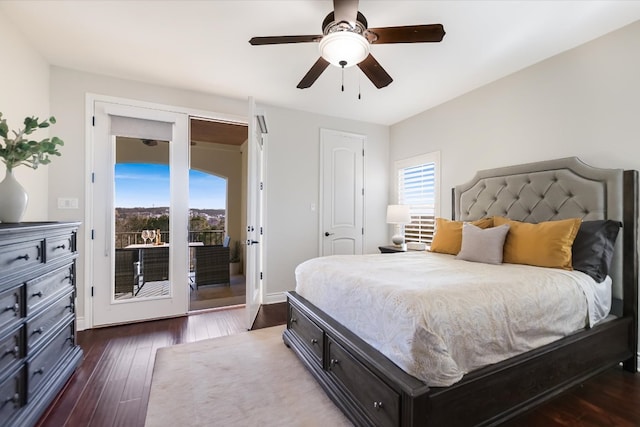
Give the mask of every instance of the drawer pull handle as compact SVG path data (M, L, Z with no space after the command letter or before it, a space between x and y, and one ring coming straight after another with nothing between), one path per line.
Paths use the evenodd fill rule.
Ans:
M311 339L311 344L317 344L318 342L318 340L316 339Z
M297 319L292 317L291 320L292 325L293 323L297 323Z
M43 295L42 291L39 291L34 293L33 292L32 297L42 297Z
M53 249L53 250L62 249L64 249L62 250L66 249L66 245L64 244L60 244L62 245L55 246Z
M16 303L12 305L10 305L4 308L4 311L13 311L14 313L18 313L20 310L20 304Z
M15 404L17 404L19 401L20 397L18 393L15 393L13 396L6 398L4 402L7 403L12 402Z
M15 303L14 305L5 307L5 310L3 311L15 311L13 312L17 315L18 314L20 310L20 306L19 303Z
M40 334L42 334L44 332L44 328L42 327L40 327L32 331L31 335Z
M377 410L379 410L383 407L383 403L382 402L374 401L373 403L373 407Z
M45 370L44 367L42 367L38 369L33 372L34 377L36 375L43 374Z
M16 260L20 260L22 259L26 261L28 261L30 258L29 254L24 254L26 255L21 255L16 257Z
M65 306L65 308L70 309L71 312L73 312L74 308L74 303L70 303L69 305Z
M334 367L339 364L339 360L337 359L331 359L330 362L330 366L333 367Z
M3 357L7 355L11 354L15 357L13 358L17 358L19 351L19 347L17 346L15 346L11 349L9 349L4 352Z

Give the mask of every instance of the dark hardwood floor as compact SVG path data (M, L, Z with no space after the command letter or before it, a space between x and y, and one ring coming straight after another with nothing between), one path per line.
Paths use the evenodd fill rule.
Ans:
M244 310L235 308L202 313L183 317L78 332L78 341L84 351L84 360L60 395L40 421L39 426L68 427L90 426L97 427L121 426L126 427L144 426L156 349L162 347L243 332ZM608 371L563 394L550 402L508 423L510 427L529 426L640 426L640 374L631 374L616 368ZM286 323L286 304L263 305L252 329L257 329Z

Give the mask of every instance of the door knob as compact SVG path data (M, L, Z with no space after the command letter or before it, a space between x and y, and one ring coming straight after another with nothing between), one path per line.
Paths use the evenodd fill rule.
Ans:
M327 237L331 235L336 234L334 233L325 232L324 235Z

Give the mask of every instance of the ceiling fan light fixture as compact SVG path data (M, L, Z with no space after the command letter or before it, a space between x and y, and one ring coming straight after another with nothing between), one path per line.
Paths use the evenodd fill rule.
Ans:
M327 34L323 37L319 44L320 56L333 65L338 67L342 67L344 62L344 68L356 65L368 57L370 50L370 44L366 38L358 33L347 31L338 31Z

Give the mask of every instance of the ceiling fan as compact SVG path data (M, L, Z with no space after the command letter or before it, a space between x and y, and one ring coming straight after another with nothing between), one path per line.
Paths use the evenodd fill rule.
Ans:
M254 37L248 42L253 45L285 44L289 43L318 42L321 56L297 85L299 89L309 88L330 64L343 68L357 65L377 88L384 88L394 80L390 76L370 53L370 44L441 42L446 32L441 24L419 25L377 28L368 28L366 19L363 14L358 11L359 0L333 0L334 11L328 14L322 24L323 35L308 35L286 36Z

